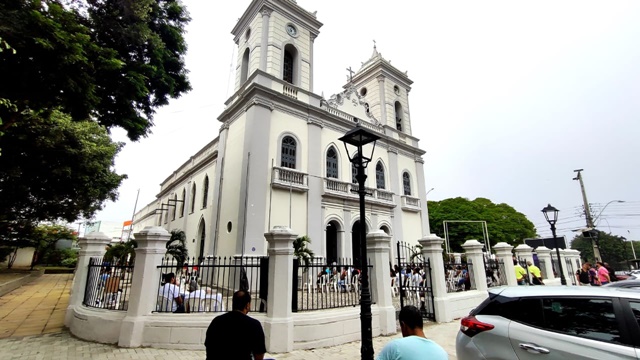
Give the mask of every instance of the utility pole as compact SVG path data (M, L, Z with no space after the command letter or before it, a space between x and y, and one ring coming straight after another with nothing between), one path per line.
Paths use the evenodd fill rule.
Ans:
M584 207L584 212L586 219L586 223L592 244L594 253L595 261L602 261L602 260L597 242L597 232L595 231L592 232L591 230L595 230L595 227L589 204L587 197L585 188L581 173L584 169L579 169L573 171L577 173L577 176L572 180L577 180L580 184Z

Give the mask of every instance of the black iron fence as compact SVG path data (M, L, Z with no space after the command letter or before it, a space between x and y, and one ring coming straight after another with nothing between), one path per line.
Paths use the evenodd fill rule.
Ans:
M565 260L567 271L568 277L571 281L572 285L576 286L576 279L573 262L571 259L567 258L565 258Z
M87 282L83 302L83 306L113 310L126 311L128 307L129 296L133 272L134 268L133 264L115 264L105 260L100 257L93 257L89 259Z
M252 296L251 311L258 312L266 312L267 291L269 278L268 273L268 257L209 257L200 259L192 258L185 262L165 258L158 267L162 271L159 281L156 312L171 312L175 313L190 312L224 312L231 309L233 293L238 290L248 291Z
M360 268L355 267L351 259L344 258L327 265L323 258L315 258L306 263L300 264L298 260L294 259L293 271L292 308L293 312L349 307L354 307L359 305L362 284ZM369 281L374 267L369 264Z
M461 262L454 262L445 261L444 264L445 269L446 283L447 293L470 290L474 288L472 275L469 270L469 261Z
M424 319L435 320L434 296L433 291L433 282L430 259L424 259L420 253L421 249L419 245L413 245L403 242L397 242L397 263L391 272L392 280L392 292L393 296L398 295L399 302L394 301L394 305L398 310L407 305L413 305L420 309Z
M506 272L505 267L504 260L500 259L485 259L485 269L487 281L487 286L490 287L504 286L508 285Z

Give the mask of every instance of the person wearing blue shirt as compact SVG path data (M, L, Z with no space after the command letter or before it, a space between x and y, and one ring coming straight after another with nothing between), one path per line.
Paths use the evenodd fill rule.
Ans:
M399 315L399 320L403 338L397 339L387 343L377 358L377 360L421 360L425 359L434 360L448 360L448 355L442 347L433 341L426 338L423 329L423 322L422 315L417 307L409 305L402 308Z

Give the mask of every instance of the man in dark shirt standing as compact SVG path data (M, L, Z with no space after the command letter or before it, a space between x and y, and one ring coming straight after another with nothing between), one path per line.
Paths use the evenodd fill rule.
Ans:
M246 315L250 311L251 297L248 292L240 290L234 293L232 301L232 311L216 317L212 321L207 330L205 342L206 352L208 360L214 359L263 360L266 351L265 340L265 336L260 322Z

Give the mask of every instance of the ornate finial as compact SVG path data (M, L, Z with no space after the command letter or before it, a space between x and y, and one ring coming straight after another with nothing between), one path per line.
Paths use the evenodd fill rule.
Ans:
M376 40L374 39L373 41L374 45L374 49L376 49Z

